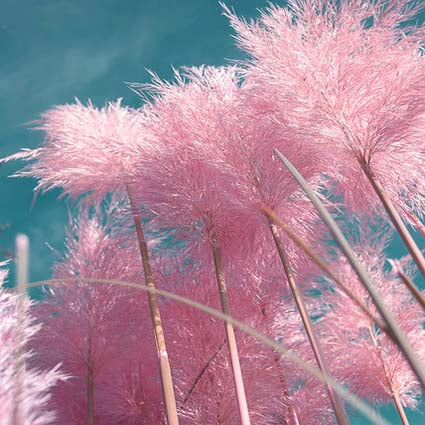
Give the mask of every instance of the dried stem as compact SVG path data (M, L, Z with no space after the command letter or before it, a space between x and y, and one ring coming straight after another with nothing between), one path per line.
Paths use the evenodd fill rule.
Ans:
M324 222L326 223L335 239L365 288L369 293L379 312L387 325L388 331L387 333L405 356L413 371L417 376L421 384L423 389L425 389L425 370L390 311L388 310L379 294L376 290L373 283L360 263L337 224L333 218L309 184L305 180L298 171L283 154L276 149L274 152L302 187L305 192L319 212Z
M398 393L394 389L390 378L388 372L382 353L382 348L381 344L377 341L375 332L369 327L369 332L372 340L375 346L378 351L379 356L381 360L381 363L384 373L389 390L390 389L394 405L399 414L402 421L403 425L409 425L405 412L400 400Z
M313 326L307 311L302 294L296 283L290 263L275 225L270 222L270 227L276 247L284 269L288 282L303 323L312 349L319 368L325 376L330 376L329 370L327 365L319 342L314 332ZM339 425L348 425L349 423L342 402L339 397L334 391L331 386L327 385L329 396Z
M163 394L165 404L167 421L168 425L178 425L179 423L177 412L176 403L170 365L166 345L165 339L157 296L155 292L148 292L148 297L152 322L153 323L156 345L160 366L160 371ZM131 195L130 189L128 193L134 220L145 277L147 287L155 290L155 286L153 278L152 271L149 260L147 245L144 235L140 218L137 207Z
M425 310L425 299L421 292L418 289L414 284L412 280L405 274L401 268L397 268L397 273L401 279L405 284L414 296L424 310Z
M194 383L193 383L185 397L182 403L183 407L187 401L190 397L193 392L200 381L202 377L208 368L210 366L217 356L226 343L226 340L224 340L209 358L205 365L203 366L195 379Z
M226 322L225 325L226 336L231 360L232 369L240 417L242 425L250 425L250 421L248 408L242 375L234 329L231 323ZM212 249L216 274L222 309L223 313L231 317L231 312L228 297L224 270L222 266L221 253L218 243L212 243Z
M269 208L263 204L262 209L268 220L277 224L297 246L301 248L317 266L331 278L345 294L383 331L386 332L387 328L384 322L378 317L374 316L367 306L335 275L327 264L299 237Z
M18 299L18 315L25 315L24 298L24 294L26 294L26 286L28 283L29 246L29 238L24 234L18 234L15 241L16 247L16 270L17 292L22 295ZM15 402L14 403L11 420L13 425L19 425L21 422L21 402L22 404L21 396L24 384L24 378L26 367L25 352L26 348L24 344L16 353L17 359L15 374L15 384L13 388ZM19 340L24 340L24 329L20 325L17 331Z
M364 172L382 203L390 218L394 226L399 234L421 273L425 278L425 258L413 239L395 207L382 185L368 164L363 160L359 160Z
M394 404L401 419L403 425L409 425L409 422L407 417L403 406L400 399L399 395L397 391L392 391L392 396L394 403Z

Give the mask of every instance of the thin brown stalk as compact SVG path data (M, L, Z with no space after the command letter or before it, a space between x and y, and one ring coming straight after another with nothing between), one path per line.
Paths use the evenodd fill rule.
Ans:
M394 406L396 409L401 419L403 425L409 425L407 417L403 407L398 393L394 388L388 373L382 353L382 347L378 342L376 338L375 334L370 328L369 331L372 340L378 351L387 384L390 390L393 401Z
M183 407L187 401L190 397L193 392L200 381L202 377L208 368L210 366L217 356L226 343L226 340L224 340L209 358L196 377L192 385L186 395L182 403Z
M414 296L423 309L425 310L425 299L421 292L418 289L410 278L399 268L398 268L397 272L399 276L404 283L408 288Z
M179 423L171 371L163 328L157 296L155 292L148 292L148 297L152 322L154 330L154 334L160 366L161 381L168 425L178 425ZM144 235L140 218L137 207L131 195L130 189L128 193L134 220L144 272L146 284L148 288L155 290L155 286L152 271L150 264L147 245Z
M308 314L302 294L296 283L290 263L278 233L277 226L270 221L270 227L275 244L285 272L292 293L306 331L309 341L317 362L319 368L324 375L330 376L329 370L327 365L318 339L314 331L312 323ZM342 401L330 385L327 385L328 392L334 411L337 421L339 425L348 425L349 423L343 405Z
M89 349L88 361L87 366L87 413L88 425L94 425L94 373L91 355L91 350Z
M238 352L236 340L234 332L234 326L230 323L226 322L225 325L226 336L230 355L237 400L240 417L242 425L250 425L250 420L244 385ZM228 299L227 288L224 270L222 266L221 252L218 243L212 243L212 249L216 275L223 314L231 316L230 304Z
M375 316L365 304L340 280L338 276L334 274L328 265L297 235L278 217L276 213L263 204L262 209L267 218L280 227L295 244L303 250L316 265L332 279L345 294L383 331L386 332L387 328L384 322L380 318Z
M425 259L402 220L397 210L388 195L386 191L368 164L364 160L360 160L360 163L364 172L384 207L392 222L421 273L425 278Z
M375 288L372 281L359 261L339 227L332 216L327 210L315 192L299 172L283 154L275 148L274 152L300 185L318 211L322 219L327 225L333 236L366 290L368 291L373 301L386 324L388 329L387 333L399 348L409 363L413 371L417 376L422 386L425 390L425 371L418 357L410 345L391 312L387 308L383 300Z
M402 423L404 425L409 425L409 422L403 406L400 399L398 392L394 391L392 392L392 396L394 403L394 404L399 415Z

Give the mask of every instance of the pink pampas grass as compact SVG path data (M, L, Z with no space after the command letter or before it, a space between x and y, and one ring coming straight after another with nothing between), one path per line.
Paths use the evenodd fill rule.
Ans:
M64 382L67 378L59 369L59 361L44 371L34 367L28 367L27 362L32 360L34 354L26 347L40 331L40 327L36 325L34 317L30 315L30 308L33 303L24 295L9 294L1 287L7 274L3 267L0 271L0 413L1 423L5 425L42 425L53 424L55 417L55 412L49 408L52 388ZM0 265L4 267L5 263Z
M49 365L62 361L64 370L73 377L55 389L54 405L58 412L58 423L62 423L66 418L67 423L91 423L101 417L96 408L100 383L110 373L124 366L129 355L136 356L131 352L139 350L142 340L147 359L154 354L146 347L154 342L145 334L146 320L142 312L140 294L136 294L130 290L112 286L87 284L83 282L62 285L50 290L49 296L36 310L37 315L44 325L34 344L40 353L40 363ZM127 234L117 235L113 220L102 224L100 215L90 217L84 212L68 233L67 254L63 261L55 266L54 273L55 278L65 278L75 276L117 279L134 282L141 281L138 269L139 260L136 240Z
M85 107L79 100L73 104L56 106L42 115L35 128L45 132L45 140L40 148L33 150L25 150L6 159L23 159L34 162L16 174L20 176L27 176L39 179L35 190L49 190L55 188L62 188L65 194L75 198L89 194L92 201L97 202L103 199L106 194L115 191L126 192L126 174L132 162L132 152L149 147L145 140L146 133L144 129L142 115L130 108L121 106L121 100L108 103L101 109L94 107L90 101Z
M238 44L251 55L251 60L245 63L245 85L258 109L293 133L301 137L306 145L314 144L328 164L322 171L338 181L338 190L344 192L346 202L356 211L365 211L379 207L378 199L371 189L362 169L363 162L370 166L397 205L422 215L424 210L422 161L424 154L421 143L425 105L423 93L425 63L419 54L421 30L410 27L408 33L396 28L397 24L413 15L417 9L403 13L407 2L392 2L386 9L381 1L367 4L361 1L343 2L338 8L326 0L304 2L290 2L288 8L273 6L263 12L259 21L248 23L227 12L236 31ZM374 16L373 24L366 27L365 20Z

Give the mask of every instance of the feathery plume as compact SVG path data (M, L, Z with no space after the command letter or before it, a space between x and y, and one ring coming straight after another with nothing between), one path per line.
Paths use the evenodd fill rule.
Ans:
M317 144L328 165L323 171L339 182L338 188L345 193L347 203L357 210L365 211L376 205L378 200L371 190L361 166L362 161L371 167L395 202L422 215L424 210L422 161L424 153L421 142L424 129L425 97L423 96L425 63L418 51L424 29L412 27L403 30L399 24L413 15L419 6L409 10L405 1L391 1L385 8L383 1L368 3L361 0L343 1L338 7L327 0L311 0L303 2L290 1L287 8L273 6L263 11L258 22L247 23L227 11L239 45L252 56L245 64L245 86L260 111L266 109L268 118L275 120L301 136L305 145ZM402 165L409 163L408 169Z
M403 1L380 1L368 3L362 0L344 1L337 5L327 0L311 0L304 2L293 0L284 9L274 5L263 11L259 21L248 23L239 19L226 8L226 13L236 31L239 45L251 55L251 59L245 62L245 85L258 110L270 119L280 123L285 129L302 137L304 146L312 145L319 149L325 162L322 171L328 175L329 188L334 188L333 181L337 181L336 191L343 193L348 206L355 211L381 212L383 205L421 271L425 276L425 260L403 222L402 217L415 225L419 223L409 217L413 214L423 215L425 211L425 178L422 165L425 159L422 143L425 126L425 82L424 76L425 63L421 51L424 28L403 25L421 8L419 3Z
M76 199L87 194L92 202L99 202L110 192L126 192L126 177L135 151L149 149L149 145L144 127L142 114L135 110L121 105L121 100L107 103L104 108L98 109L90 102L85 106L77 99L74 104L68 104L57 106L44 113L36 123L36 129L45 132L45 142L36 150L26 149L3 160L22 159L34 161L14 176L26 176L38 179L36 189L45 191L57 188L63 189L64 194Z
M146 335L144 317L141 307L145 304L139 295L130 290L107 285L98 286L82 282L63 285L50 289L47 299L36 310L37 316L45 325L34 343L41 355L39 361L43 364L50 365L62 360L64 370L74 378L56 387L52 401L58 412L58 423L94 423L101 418L101 412L97 411L98 393L102 379L117 368L124 367L127 357L143 345L148 359L147 342L153 343ZM63 261L55 265L53 276L57 278L78 277L117 279L135 282L141 281L138 269L139 260L136 240L129 235L129 231L117 234L116 223L110 217L103 224L100 211L91 216L87 210L72 224L67 236L67 252ZM143 354L138 353L140 361Z
M8 293L1 287L7 274L4 268L6 264L2 262L0 272L0 417L3 425L13 425L18 423L24 425L43 425L52 424L55 418L55 412L49 408L52 388L66 380L66 376L60 372L58 362L49 369L41 370L34 367L28 367L28 361L32 361L33 353L26 347L40 330L39 326L35 324L35 319L30 314L30 309L33 304L28 297L22 294L14 294Z

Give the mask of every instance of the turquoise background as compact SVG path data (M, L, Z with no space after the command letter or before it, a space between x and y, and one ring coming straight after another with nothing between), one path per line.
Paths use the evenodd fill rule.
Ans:
M0 158L13 153L24 147L34 148L42 141L42 134L29 130L27 123L39 117L40 113L55 105L72 102L75 96L84 101L90 99L98 106L122 96L125 105L139 106L139 98L127 88L124 82L145 82L149 80L146 69L152 69L164 78L172 78L171 66L224 65L227 60L241 58L232 38L232 32L216 0L23 0L0 0ZM32 281L49 278L51 265L55 257L53 249L61 250L64 238L64 228L67 222L67 207L65 202L57 199L60 192L54 191L33 199L34 181L27 179L7 179L21 164L13 163L0 166L0 224L7 227L0 232L0 258L14 252L14 237L19 231L29 235L31 244L30 277ZM227 5L234 7L238 14L250 18L258 15L256 9L267 6L267 1L228 0ZM389 249L391 256L403 255L404 250L396 237ZM398 416L391 407L381 410L394 423L399 423ZM411 425L424 423L424 416L410 412ZM363 424L365 420L353 417L352 424ZM11 266L11 281L14 272Z

